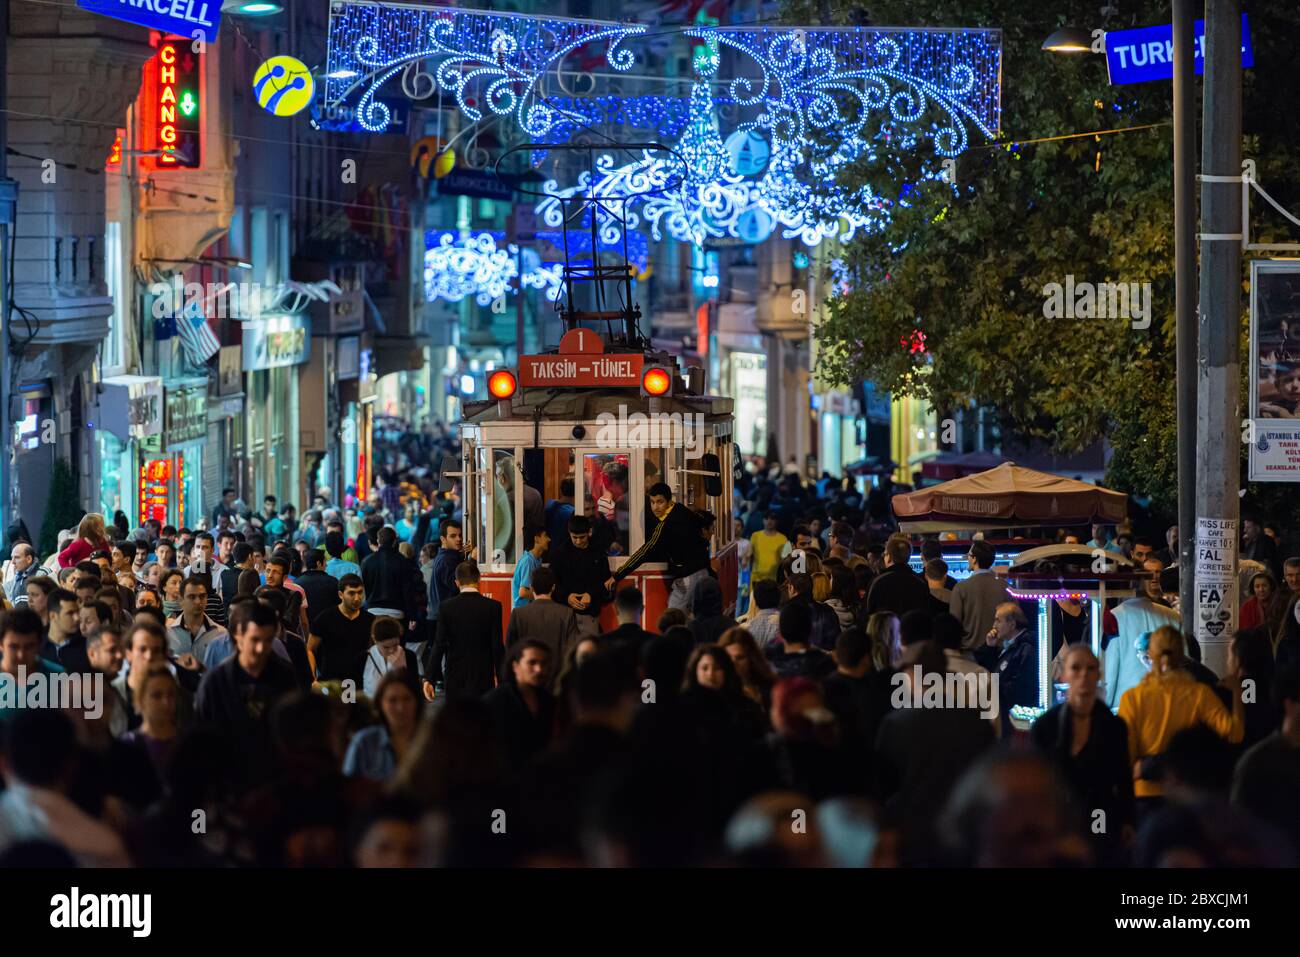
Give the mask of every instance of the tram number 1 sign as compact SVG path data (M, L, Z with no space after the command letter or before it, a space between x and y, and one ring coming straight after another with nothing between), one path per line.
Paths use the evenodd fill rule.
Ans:
M526 387L618 387L639 388L645 356L638 354L562 354L522 356L519 368L520 386Z

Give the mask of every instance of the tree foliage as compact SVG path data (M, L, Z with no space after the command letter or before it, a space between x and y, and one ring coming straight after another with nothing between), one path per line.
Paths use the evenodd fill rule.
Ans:
M888 392L922 398L944 411L979 405L997 410L1004 434L1046 440L1058 453L1074 453L1105 437L1113 446L1109 480L1169 511L1176 503L1175 323L1172 182L1172 92L1168 81L1110 87L1102 55L1052 55L1039 47L1060 25L1099 26L1095 1L1039 5L1008 0L886 0L862 6L834 0L831 13L838 23L999 27L1003 32L1002 140L991 145L975 139L958 159L956 189L932 182L912 192L913 206L897 210L892 229L882 235L857 237L841 249L842 281L818 330L821 377L845 384L867 379ZM1245 155L1257 158L1260 178L1284 205L1295 207L1297 123L1281 103L1295 103L1299 84L1287 65L1300 17L1296 11L1251 12L1257 70L1246 72ZM1142 330L1126 319L1045 318L1045 286L1074 281L1151 283L1150 327ZM1129 3L1106 27L1111 30L1170 22L1167 2ZM821 4L790 3L790 19L817 23ZM1263 214L1256 204L1257 229L1280 238L1279 216ZM1132 132L1030 143L1023 141L1144 126ZM925 338L923 360L909 349L919 329ZM893 170L859 169L863 181L897 173ZM1268 93L1257 92L1254 73L1267 77ZM915 156L913 170L936 157Z
M56 459L53 465L50 478L50 489L45 512L38 537L37 552L42 556L52 554L57 547L58 535L63 529L75 527L85 513L78 505L79 497L76 478L66 459Z

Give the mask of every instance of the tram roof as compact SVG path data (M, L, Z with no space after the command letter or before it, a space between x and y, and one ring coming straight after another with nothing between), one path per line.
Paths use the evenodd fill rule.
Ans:
M519 390L509 401L509 414L503 414L503 402L488 400L464 403L463 421L477 424L498 421L534 421L540 411L540 421L595 421L601 414L622 415L661 413L686 415L700 412L708 422L727 420L733 416L734 401L731 397L680 395L651 398L641 395L639 390L624 388L595 388L575 389L553 388L530 388Z

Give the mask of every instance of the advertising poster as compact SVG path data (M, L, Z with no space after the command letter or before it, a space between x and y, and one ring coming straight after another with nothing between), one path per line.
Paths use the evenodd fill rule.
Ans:
M1249 424L1244 437L1249 444L1249 479L1253 481L1300 482L1300 261L1259 260L1251 263Z

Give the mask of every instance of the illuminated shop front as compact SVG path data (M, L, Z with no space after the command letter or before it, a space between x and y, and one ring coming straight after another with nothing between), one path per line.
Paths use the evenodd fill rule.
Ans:
M102 513L110 517L120 510L127 516L139 516L140 448L149 443L156 445L163 429L163 384L161 378L154 376L120 375L102 379L100 398L100 427L96 430L101 467L99 489L99 500Z
M243 324L242 366L247 378L246 394L247 426L247 492L251 497L250 504L260 504L266 495L276 496L281 505L290 504L301 507L302 503L294 500L298 487L297 476L299 456L299 382L298 367L310 360L311 328L309 317L301 314L267 314Z

